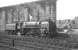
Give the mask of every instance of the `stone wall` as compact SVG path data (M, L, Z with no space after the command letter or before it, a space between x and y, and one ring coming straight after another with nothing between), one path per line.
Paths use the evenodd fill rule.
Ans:
M11 23L19 21L29 21L29 17L32 16L32 21L36 21L40 20L38 21L46 20L50 18L52 21L56 21L56 2L49 3L48 1L37 1L39 2L26 3L14 6L8 7L7 8L7 9L4 7L6 12L6 10L7 10L6 15L7 19L7 23ZM9 10L8 11L8 9L9 9Z
M0 30L1 32L5 31L5 11L0 11Z

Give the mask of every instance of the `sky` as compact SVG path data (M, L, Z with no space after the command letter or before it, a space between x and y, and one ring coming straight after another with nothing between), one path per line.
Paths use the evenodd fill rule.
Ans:
M69 19L74 19L77 15L78 17L78 0L58 0L57 3L57 18L58 20Z
M74 19L74 17L78 16L78 0L57 0L57 11L56 16L57 14L57 20L70 19ZM13 5L20 4L21 3L28 2L37 1L35 0L0 0L0 7L8 6Z

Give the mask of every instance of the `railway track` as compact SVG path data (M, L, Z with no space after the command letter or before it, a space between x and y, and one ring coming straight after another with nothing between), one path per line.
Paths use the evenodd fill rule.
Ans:
M60 46L46 45L46 44L36 43L36 42L32 42L31 44L30 42L18 41L16 40L14 41L14 44L12 45L11 39L0 38L0 43L2 44L2 46L7 47L7 46L15 47L15 48L20 48L20 49L22 48L23 49L25 47L35 48L35 49L47 49L48 50L48 49L58 48L58 49L69 49L69 48L59 47ZM10 44L10 45L7 45L7 44ZM1 41L3 42L1 43ZM19 46L21 46L19 47ZM4 43L4 44L3 44ZM13 45L14 45L14 46ZM21 48L20 48L21 47ZM23 47L23 48L22 48Z
M57 39L50 39L50 38L39 38L37 37L35 38L35 37L27 37L27 36L26 37L9 36L9 35L5 36L5 35L3 35L2 36L0 35L0 44L2 44L0 46L2 45L4 46L5 45L5 46L10 46L15 48L20 48L22 50L22 49L26 49L27 48L29 50L29 49L31 50L41 50L42 49L42 50L71 50L72 49L78 48L77 46L78 46L78 43L77 42L65 41L65 40L61 40L57 38ZM2 42L2 43L1 42ZM31 49L30 49L31 48Z
M10 46L0 44L0 50L22 50L19 48L17 48Z

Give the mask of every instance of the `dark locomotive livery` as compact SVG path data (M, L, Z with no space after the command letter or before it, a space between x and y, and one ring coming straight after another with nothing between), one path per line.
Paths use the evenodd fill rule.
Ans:
M56 27L55 23L54 23L49 19L46 21L31 21L21 22L9 24L6 24L6 32L8 32L10 34L14 34L18 35L20 32L20 35L24 35L25 37L25 35L38 36L47 36L53 34L51 35L56 34Z

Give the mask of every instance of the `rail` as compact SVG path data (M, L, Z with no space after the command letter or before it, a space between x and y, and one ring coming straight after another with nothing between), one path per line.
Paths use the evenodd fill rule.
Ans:
M0 45L1 46L2 46L6 48L6 47L11 49L18 50L22 50L24 48L29 47L27 48L39 49L45 50L52 49L52 50L55 49L60 49L58 50L62 49L65 50L69 50L69 48L62 47L50 45L43 44L34 42L31 43L29 42L20 41L16 40L12 40L12 43L11 45L13 46L9 46L1 44ZM11 41L7 41L7 42L4 40L5 38L1 38L7 43L10 43ZM5 39L7 40L9 40L9 39ZM19 46L21 47L18 47ZM23 48L22 49L22 47L23 47Z
M39 49L39 50L42 49L42 50L53 50L54 49L55 50L55 49L58 49L58 50L71 50L71 48L63 47L62 46L57 46L57 45L56 46L52 44L53 45L45 44L45 43L39 43L39 42L36 42L36 40L35 41L32 41L33 39L31 40L32 37L27 38L29 41L22 41L22 40L20 40L20 38L24 40L26 40L21 37L20 38L19 37L16 37L14 36L15 38L5 38L5 36L4 36L0 38L0 41L3 41L4 44L2 44L0 43L0 46L6 47L5 48L15 49L14 50L21 50L24 49L28 47L28 48L32 48L33 50L36 50ZM6 44L10 44L10 45L6 45ZM17 39L16 38L19 38L19 40ZM5 44L5 43L7 43ZM30 39L30 40L29 40ZM31 41L30 40L31 40ZM40 41L40 40L39 40Z
M15 47L9 46L4 45L0 44L1 47L3 47L15 50L22 50L20 49Z

